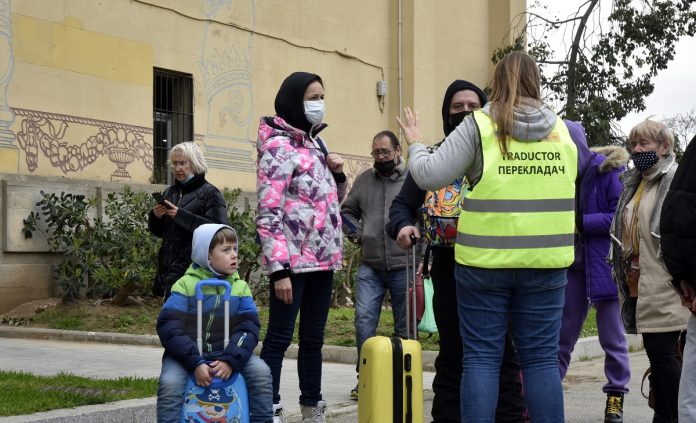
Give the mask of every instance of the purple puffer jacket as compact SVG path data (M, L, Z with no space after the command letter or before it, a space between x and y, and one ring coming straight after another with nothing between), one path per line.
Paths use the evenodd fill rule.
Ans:
M580 235L576 237L576 246L575 261L568 271L575 272L585 272L586 295L592 302L617 298L617 289L611 275L611 267L606 261L610 244L609 230L623 186L618 176L623 170L629 156L626 149L617 146L591 148L593 153L587 170L578 188L577 203L577 224Z

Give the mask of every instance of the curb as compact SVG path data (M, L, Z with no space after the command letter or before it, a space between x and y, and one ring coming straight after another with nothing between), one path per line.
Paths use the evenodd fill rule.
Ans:
M18 416L0 417L0 423L106 423L123 422L156 423L156 397L151 398L127 400L104 404L82 406L69 409L60 409ZM357 413L357 401L351 401L332 406L329 416L339 416ZM294 413L286 416L288 423L299 423L303 420L301 414Z
M19 327L0 325L0 337L14 338L47 339L77 342L90 342L161 347L159 339L156 335L137 335L103 332L92 332L38 328ZM604 352L597 336L583 338L578 340L573 351L571 361L592 359L603 356ZM322 352L324 361L347 364L354 364L357 360L357 349L353 347L347 347L324 345ZM424 371L435 371L434 364L438 351L423 351L422 362ZM629 351L633 351L643 349L642 337L638 335L626 335ZM286 358L297 359L298 348L297 344L291 344L285 354ZM261 342L254 351L259 354L261 346Z
M42 339L60 340L74 342L90 342L147 346L161 348L160 339L155 335L136 335L117 333L80 331L8 326L0 324L0 337L15 338ZM357 360L357 349L353 347L346 347L326 345L322 348L323 361L346 364L355 364ZM434 362L438 351L423 351L423 371L435 371ZM298 348L297 344L291 344L285 354L286 358L297 359ZM260 342L255 351L258 355L262 346Z
M156 398L151 398L127 400L104 404L82 406L70 409L59 409L25 415L5 417L0 417L0 423L95 423L131 422L156 423Z
M595 336L583 338L578 340L572 353L571 362L579 361L583 361L604 356L605 354L599 342L599 338ZM643 341L641 335L630 334L626 334L626 340L629 352L641 350L643 349Z

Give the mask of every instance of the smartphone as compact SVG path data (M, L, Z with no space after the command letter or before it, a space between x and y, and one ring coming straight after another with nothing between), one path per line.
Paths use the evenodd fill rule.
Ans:
M161 193L159 192L153 192L152 195L158 204L165 205L165 199Z

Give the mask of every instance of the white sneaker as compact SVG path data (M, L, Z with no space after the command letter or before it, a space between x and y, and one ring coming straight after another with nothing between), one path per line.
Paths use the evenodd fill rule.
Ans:
M287 420L285 415L284 414L282 405L280 403L276 404L273 404L273 423L287 423Z
M300 405L302 417L303 417L302 423L326 423L325 419L324 414L326 410L326 401L320 400L322 401L318 401L317 405L313 407L311 406Z

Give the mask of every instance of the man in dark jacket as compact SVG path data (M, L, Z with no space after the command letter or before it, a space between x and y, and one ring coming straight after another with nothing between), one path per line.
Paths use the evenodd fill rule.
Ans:
M438 246L431 249L433 259L431 274L434 288L433 305L439 336L440 350L435 362L436 373L433 383L434 394L432 413L433 423L460 422L460 386L462 371L462 342L459 332L459 320L457 312L455 283L454 278L454 247ZM421 234L416 224L419 212L423 204L426 192L418 187L411 175L407 174L406 179L399 193L392 203L389 213L387 232L403 248L409 248L411 235L420 238ZM520 371L512 344L507 336L499 387L499 398L496 418L496 422L520 422L525 409L525 404L521 392ZM482 107L487 101L485 93L475 85L465 80L456 80L447 89L443 100L442 109L443 130L447 137L469 113Z
M695 136L689 144L675 174L663 204L660 221L661 239L661 246L664 262L673 279L672 283L680 294L683 305L692 312L688 322L687 337L683 355L682 371L679 388L678 407L678 422L696 423L696 141Z
M172 286L185 272L191 262L191 243L194 230L203 224L210 223L228 224L227 210L224 198L218 189L206 181L207 164L200 148L193 142L184 142L174 146L170 153L170 161L175 180L174 184L163 192L164 203L156 205L150 212L148 218L148 229L156 236L163 239L158 256L158 268L152 290L154 295L168 298Z

